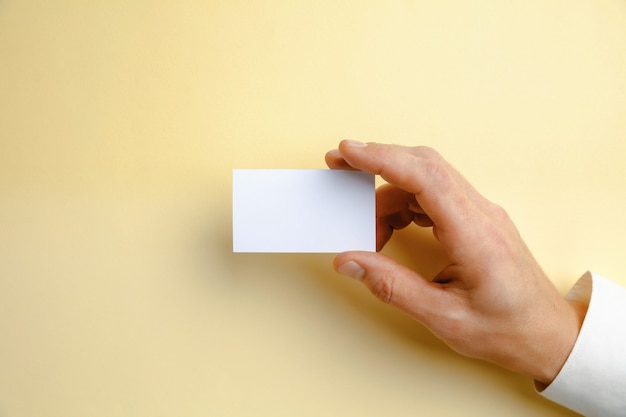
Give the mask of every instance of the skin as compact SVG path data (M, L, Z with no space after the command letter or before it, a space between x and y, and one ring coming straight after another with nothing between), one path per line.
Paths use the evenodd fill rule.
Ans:
M535 260L505 210L483 197L436 151L427 147L410 147L346 140L325 155L327 164L331 169L359 170L380 176L388 183L377 190L377 246L380 251L395 231L414 223L423 227L430 227L451 262L431 280L379 253L355 251L339 254L334 261L334 267L340 273L360 280L379 300L393 305L424 325L453 349L463 355L493 362L505 368L534 378L539 388L547 386L557 375L571 351L581 327L585 312L584 306L566 301L560 294Z

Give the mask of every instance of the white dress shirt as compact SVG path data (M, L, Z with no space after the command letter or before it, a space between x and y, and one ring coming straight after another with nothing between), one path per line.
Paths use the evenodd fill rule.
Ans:
M588 272L579 279L566 298L588 304L588 309L580 333L573 349L563 367L553 382L541 392L544 397L561 404L587 417L611 417L626 416L626 289L597 274Z

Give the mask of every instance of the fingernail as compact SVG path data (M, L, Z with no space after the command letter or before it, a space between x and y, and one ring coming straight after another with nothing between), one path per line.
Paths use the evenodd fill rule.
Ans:
M357 262L353 261L349 261L338 267L337 271L341 274L360 280L364 277L365 271Z
M344 144L347 146L358 147L364 147L368 145L364 143L359 141L347 139L348 140L344 140Z

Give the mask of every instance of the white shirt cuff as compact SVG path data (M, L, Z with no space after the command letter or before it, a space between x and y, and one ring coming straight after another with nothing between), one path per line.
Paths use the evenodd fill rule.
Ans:
M589 305L580 333L572 351L563 367L555 379L541 394L545 397L588 417L611 417L626 416L626 289L596 274L588 272L579 279L566 298L570 300L579 301Z

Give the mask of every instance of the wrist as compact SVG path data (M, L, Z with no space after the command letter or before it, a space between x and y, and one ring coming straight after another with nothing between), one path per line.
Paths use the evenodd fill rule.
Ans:
M565 364L571 353L580 332L587 310L587 305L581 302L568 300L564 300L563 309L562 320L555 320L556 327L551 338L553 342L547 344L549 350L545 351L543 366L537 369L535 373L531 375L535 380L537 389L541 390L548 386L557 376Z

